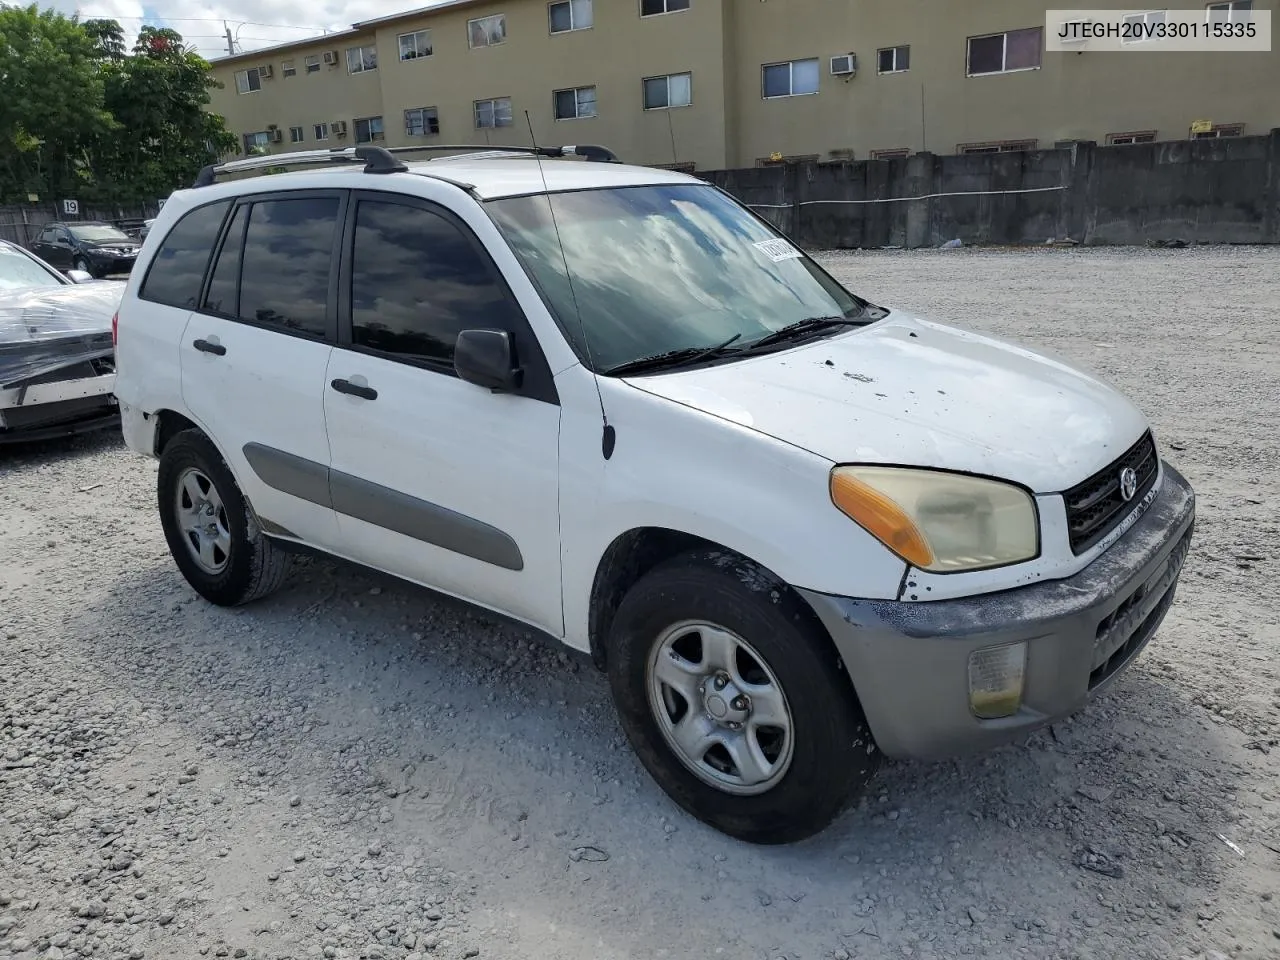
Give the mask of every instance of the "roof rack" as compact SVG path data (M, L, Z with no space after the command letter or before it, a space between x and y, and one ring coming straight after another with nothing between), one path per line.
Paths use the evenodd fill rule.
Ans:
M577 156L593 162L621 163L616 155L606 148L593 145L535 146L495 146L487 145L433 145L394 147L364 146L291 152L282 154L257 156L202 167L192 187L211 186L219 175L282 167L290 167L337 163L342 164L364 163L364 173L383 174L408 171L408 167L396 158L395 154L477 151L483 156L538 156L556 158Z

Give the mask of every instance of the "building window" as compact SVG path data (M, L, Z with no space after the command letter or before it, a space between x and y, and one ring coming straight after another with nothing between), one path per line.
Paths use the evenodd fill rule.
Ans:
M304 141L304 128L301 126L290 126L290 143L299 143Z
M304 58L304 69L307 74L315 73L320 71L321 62L319 55L309 55Z
M1129 35L1121 38L1121 43L1140 43L1154 39L1156 26L1165 22L1166 18L1166 12L1162 10L1129 14L1124 17L1126 29L1132 31Z
M365 118L359 118L354 121L355 131L355 141L358 145L384 139L383 120L381 116Z
M1206 6L1210 22L1247 22L1251 20L1249 13L1253 8L1253 0L1230 0L1230 2L1220 2L1210 3Z
M1155 142L1157 131L1136 131L1134 132L1117 133L1107 134L1106 145L1125 145Z
M588 118L597 116L595 85L577 88L555 91L553 95L554 115L557 120Z
M813 94L818 93L819 81L819 61L815 58L766 65L762 66L762 94L765 99Z
M884 74L909 71L910 58L910 49L909 45L879 49L877 53L877 73Z
M978 143L958 144L956 153L963 154L985 154L1015 152L1036 149L1037 140L1010 140Z
M641 17L646 17L687 10L690 8L690 0L641 0Z
M244 153L248 154L256 150L265 150L269 147L270 139L270 133L267 131L260 131L256 132L243 134Z
M375 44L360 46L348 48L346 52L347 64L349 73L354 74L377 70L377 52Z
M238 94L246 94L252 92L258 92L261 88L261 79L257 67L235 72L235 81Z
M282 76L287 78L296 76L296 66L294 60L286 60L282 62Z
M548 5L549 28L550 34L556 34L591 28L593 24L593 0L560 0L560 2L553 2Z
M1039 68L1041 64L1043 27L1035 27L968 39L967 64L967 76L974 76L1012 72Z
M686 73L670 75L643 79L643 106L645 110L685 107L691 105L691 73Z
M318 123L313 125L313 135L315 140L320 141L328 140L329 136L329 126L326 121L325 123Z
M1192 133L1192 139L1213 139L1231 137L1237 137L1243 135L1244 124L1224 124L1220 125L1214 125L1211 130Z
M908 157L910 152L909 148L890 148L886 149L870 150L870 158L874 160L887 160Z
M439 134L438 108L432 107L411 108L404 111L405 133L409 137L434 135Z
M428 57L432 55L431 35L429 29L400 35L398 39L399 51L399 60L406 61Z
M498 45L505 41L506 35L505 15L500 14L482 18L470 20L467 25L469 46L473 49Z
M475 121L476 127L481 129L512 126L512 106L510 97L474 101L474 107Z

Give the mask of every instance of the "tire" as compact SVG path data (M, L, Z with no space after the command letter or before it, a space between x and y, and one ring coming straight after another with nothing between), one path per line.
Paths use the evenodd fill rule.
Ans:
M88 273L92 276L96 277L87 260L83 257L79 257L74 260L72 269L82 271Z
M279 589L290 567L290 555L271 541L262 531L232 474L214 444L200 431L191 429L180 432L166 445L161 455L157 483L157 496L162 526L172 557L189 584L205 599L220 606L234 606L257 600ZM203 497L209 508L198 515L191 508ZM203 529L191 531L193 522Z
M804 602L754 564L724 553L708 551L683 555L660 564L639 580L624 597L611 623L607 668L615 705L628 738L647 771L678 805L700 820L733 837L756 844L792 843L821 832L865 787L878 769L880 756L853 689L831 643ZM725 661L726 650L734 650L732 676L704 681L711 663ZM699 708L665 680L671 677L702 702ZM692 753L676 745L681 738L693 745ZM699 677L687 687L690 671ZM781 718L778 727L765 722Z

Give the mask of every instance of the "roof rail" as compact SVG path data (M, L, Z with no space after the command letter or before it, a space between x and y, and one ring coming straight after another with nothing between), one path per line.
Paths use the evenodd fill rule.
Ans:
M219 175L275 168L337 163L344 164L364 163L364 173L379 174L403 172L409 168L394 155L407 153L477 151L486 156L539 156L556 158L576 156L594 162L621 163L616 155L606 148L593 145L535 146L495 146L487 145L432 145L395 147L363 146L291 152L282 154L256 156L202 167L193 184L193 188L213 185Z

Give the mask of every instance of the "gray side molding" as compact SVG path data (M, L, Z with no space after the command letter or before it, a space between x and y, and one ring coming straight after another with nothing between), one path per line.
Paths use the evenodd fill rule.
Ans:
M523 556L517 544L506 532L484 522L442 506L258 443L249 443L242 450L255 474L267 485L288 494L435 546L510 570L523 570Z
M271 447L256 443L248 443L243 448L243 452L255 474L268 486L304 500L326 507L332 507L329 479L330 470L327 466Z

